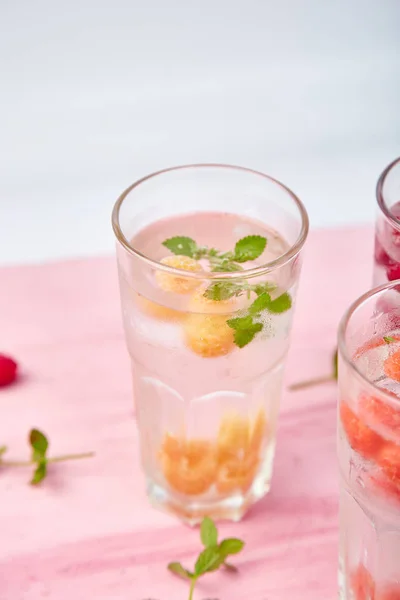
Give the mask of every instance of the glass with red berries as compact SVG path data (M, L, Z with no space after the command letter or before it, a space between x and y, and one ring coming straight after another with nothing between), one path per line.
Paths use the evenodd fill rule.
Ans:
M120 196L113 211L113 226L116 237L123 319L132 368L134 396L142 459L149 496L153 504L169 510L190 523L200 522L204 516L238 520L252 503L261 498L269 490L275 444L276 423L300 267L301 252L308 232L308 218L303 205L288 188L266 175L241 168L218 165L199 165L169 169L149 176L135 183Z
M376 222L375 243L374 268L373 281L374 285L379 285L389 281L400 279L400 158L389 165L384 171L378 180L377 189L377 193L378 213Z
M339 402L338 453L341 483L340 504L340 555L339 576L340 596L341 600L400 600L400 308L392 300L398 296L400 282L390 282L365 294L352 305L343 317L339 329Z

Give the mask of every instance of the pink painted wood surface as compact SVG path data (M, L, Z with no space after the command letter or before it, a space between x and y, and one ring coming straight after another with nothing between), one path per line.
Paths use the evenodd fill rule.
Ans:
M0 600L36 600L47 598L58 600L146 600L187 600L187 584L173 577L166 569L167 562L176 558L190 567L199 548L198 531L183 526L173 518L148 506L139 464L137 436L131 396L129 363L121 329L115 259L109 258L0 269L0 351L13 354L23 367L24 375L20 384L0 391L0 443L10 446L9 458L20 459L27 456L26 432L34 425L46 431L51 439L51 453L97 451L94 459L56 465L42 487L35 489L26 484L30 473L23 468L0 472ZM337 476L335 454L335 384L295 393L286 390L282 404L274 478L271 494L258 504L240 524L221 524L221 533L245 538L246 548L236 561L241 574L212 574L199 583L194 598L228 600L332 600L337 597ZM328 372L339 319L346 306L370 285L372 260L372 233L371 229L313 231L307 247L287 373L288 383Z

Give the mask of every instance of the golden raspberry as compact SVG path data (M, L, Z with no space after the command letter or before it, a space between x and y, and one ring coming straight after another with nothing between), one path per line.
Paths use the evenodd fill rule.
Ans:
M200 282L199 280L176 276L163 271L157 271L155 275L157 283L162 290L182 294L186 294L191 292L199 286ZM192 258L186 256L176 255L164 257L160 262L162 264L185 271L192 272L200 272L202 269L200 264Z
M205 440L187 440L174 437L168 434L165 438L160 454L161 464L164 476L171 488L182 494L191 496L205 493L211 486L215 480L216 472L216 462L214 449L211 443Z
M227 315L195 314L189 314L184 322L184 335L187 346L195 353L203 357L214 357L226 355L234 348L234 338L233 331L227 324Z

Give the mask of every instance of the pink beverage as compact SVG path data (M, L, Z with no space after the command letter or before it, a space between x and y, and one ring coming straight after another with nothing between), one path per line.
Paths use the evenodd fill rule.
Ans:
M122 310L128 350L132 360L133 386L143 465L150 501L195 524L206 515L216 518L240 519L248 507L268 492L271 479L277 418L300 264L299 253L305 237L307 224L304 210L285 188L263 175L242 169L214 166L199 166L175 169L157 174L125 192L114 209L114 228L117 234ZM278 203L280 193L288 201L287 207ZM270 215L270 221L263 221L264 211Z
M378 182L377 190L378 213L376 222L375 243L374 268L373 281L374 285L380 285L400 278L400 159L397 159L383 172Z
M388 284L365 295L351 307L343 319L339 332L339 385L340 389L338 450L341 479L340 534L340 598L344 600L400 600L400 328L392 329L392 324L400 315L399 309L388 308L381 310L381 306L390 307L393 297L397 295L396 285Z

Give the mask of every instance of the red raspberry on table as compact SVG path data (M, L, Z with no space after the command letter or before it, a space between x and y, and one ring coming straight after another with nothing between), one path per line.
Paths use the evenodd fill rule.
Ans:
M362 421L351 409L346 402L342 402L340 406L340 419L349 443L352 448L362 456L367 459L374 458L382 446L383 442L382 438Z
M17 364L11 357L4 355L0 354L0 387L4 387L13 383L16 378L17 374Z

